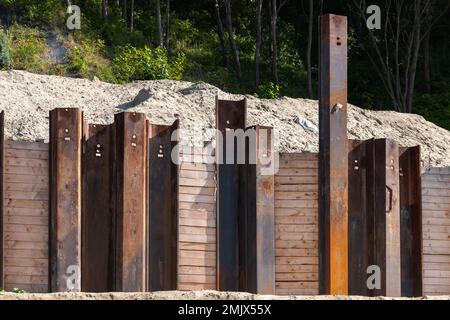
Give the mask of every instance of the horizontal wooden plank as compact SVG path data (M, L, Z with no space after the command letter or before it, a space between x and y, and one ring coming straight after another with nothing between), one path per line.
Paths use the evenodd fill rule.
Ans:
M216 242L216 236L214 235L201 235L183 234L179 234L179 242L199 243L204 243L215 244Z
M318 185L316 184L275 184L275 194L279 192L318 192Z
M436 230L429 229L423 231L423 239L426 240L446 240L450 241L450 234L447 230L447 232L439 232Z
M319 237L318 233L319 232L315 233L306 232L300 233L299 233L277 232L275 238L277 240L289 240L293 241L306 240L311 240L318 241Z
M48 241L48 234L29 233L15 232L5 232L4 235L4 240L7 241Z
M275 256L278 257L318 257L319 253L320 252L316 249L285 249L277 248L275 251Z
M35 241L12 240L8 240L10 241L5 241L4 244L5 248L14 249L24 249L43 250L47 250L49 246L48 241L39 241L33 240Z
M275 208L318 208L318 201L312 200L275 200Z
M6 283L5 286L5 290L10 291L11 291L15 288L18 288L24 290L29 293L48 293L48 284L20 284L10 283Z
M424 269L424 277L427 278L450 278L450 271L440 270L434 270Z
M182 234L204 235L216 235L216 228L204 227L194 227L188 226L190 227L184 226L180 226L179 229L179 233Z
M5 248L4 253L5 257L18 258L29 258L33 259L36 258L43 259L48 258L48 250L44 249L39 250L33 249L13 249Z
M33 225L19 224L5 224L3 229L7 232L16 232L33 233L48 234L49 230L48 226Z
M4 199L5 203L4 202L5 207L16 208L31 208L44 209L48 209L48 205L49 201L43 200L33 200L13 199L6 198Z
M191 258L179 257L179 266L193 266L212 267L216 267L216 259L198 258Z
M423 223L424 226L433 225L441 225L450 226L450 219L446 218L424 218L422 223Z
M304 152L306 153L279 153L279 155L280 161L289 160L313 160L318 161L318 157L319 157L318 153L308 153Z
M180 196L182 194L201 195L205 195L214 196L215 194L216 189L211 187L192 187L180 186L179 188L179 192Z
M307 249L318 248L318 241L311 241L299 240L295 241L285 240L279 240L275 241L275 246L276 248L295 249Z
M14 183L24 183L35 184L48 185L49 181L48 174L47 176L41 175L42 176L32 175L13 174L9 174L5 173L4 178L5 184L13 182Z
M21 183L9 182L5 184L4 185L4 190L7 192L19 191L22 192L47 192L48 194L48 188L49 190L48 184L38 183Z
M278 177L305 177L303 176L309 177L313 177L318 176L319 172L318 173L318 169L309 169L289 168L280 168L276 174L275 176Z
M450 175L431 174L424 174L422 177L422 181L427 182L427 181L436 182L441 182L449 184L450 182Z
M40 176L44 176L49 174L49 170L48 167L34 167L14 166L6 165L3 171L7 174L20 174L25 175Z
M293 225L286 224L282 225L277 225L275 229L277 233L278 234L283 235L281 234L292 233L299 234L306 233L318 234L319 230L318 226L314 225Z
M318 192L275 192L274 197L275 195L275 200L314 200L318 201Z
M39 275L10 275L6 274L4 278L5 283L24 284L42 284L44 285L48 283L48 276L44 275L45 276Z
M431 263L441 263L450 264L450 254L448 255L440 255L442 256L434 255L428 255L424 254L423 259L424 263L430 262Z
M215 212L216 208L216 206L215 204L207 203L197 203L180 201L179 204L179 209L182 210L200 211L209 212Z
M8 216L32 217L38 217L47 218L48 216L48 209L32 208L5 208L5 215Z
M289 169L293 168L304 169L317 169L318 171L319 165L317 160L284 160L280 159L279 164L280 169Z
M178 280L183 283L204 283L215 284L216 282L216 276L214 275L203 275L191 274L189 275L182 274L178 275Z
M439 189L423 188L422 191L422 196L441 196L450 197L450 186L446 189Z
M180 171L188 170L197 171L210 172L214 172L216 171L216 167L214 164L194 163L182 162L180 165Z
M43 168L47 168L47 171L49 166L49 161L46 159L33 159L21 158L9 157L5 157L4 162L5 160L5 166L13 166L24 167Z
M301 273L305 272L314 273L318 273L319 269L319 268L318 264L314 265L299 265L279 264L275 264L275 272L278 273L283 273L285 272L290 273L301 272Z
M47 258L43 259L37 258L33 259L12 257L4 256L5 266L11 267L15 266L22 267L37 267L48 268L48 260Z
M214 219L201 219L183 218L179 218L179 224L180 226L184 226L211 227L215 228L216 226L216 220Z
M40 192L14 191L5 191L4 193L4 197L8 199L19 200L41 200L48 201L49 199L49 194L48 190L44 190Z
M433 174L446 175L450 175L450 167L431 167L426 169L425 174Z
M424 280L425 284L433 284L450 286L450 278L425 278Z
M299 281L285 282L277 281L276 284L276 289L318 289L319 285L318 281L310 281L312 282L304 281Z
M315 217L306 217L286 216L279 216L281 217L276 217L275 222L277 224L289 224L289 222L293 225L304 225L308 224L315 225L317 224L317 218Z
M450 263L445 263L435 262L437 263L429 262L425 262L423 265L423 269L426 270L431 270L446 271L450 272Z
M178 274L200 275L216 276L216 268L212 267L196 266L180 266L178 269Z
M428 210L424 209L423 211L422 209L422 215L423 219L430 218L443 218L450 219L450 210L446 211L440 210L442 211L436 210Z
M202 171L184 170L180 170L179 176L181 177L179 178L196 179L209 179L213 180L215 175L215 173L214 172Z
M441 255L445 255L450 253L450 248L448 247L439 247L435 246L431 247L432 246L425 246L427 247L423 247L423 253L426 254Z
M179 185L182 186L188 186L207 187L215 187L215 183L214 179L197 179L183 178L179 178Z
M423 242L423 246L424 248L429 247L441 247L450 248L450 241L446 240L424 240Z
M38 267L26 267L17 266L13 267L5 267L4 272L8 275L36 275L47 276L48 274L48 268Z
M204 251L208 251L215 252L216 250L216 243L192 243L179 241L178 246L179 250L191 250Z
M206 203L215 204L216 202L215 196L203 195L180 194L179 194L179 201L184 202L202 203Z
M275 259L275 263L279 265L318 265L319 261L318 257L276 257Z
M275 278L276 281L317 281L319 280L318 273L307 273L309 272L303 273L294 273L288 272L286 273L276 273Z
M206 290L215 290L216 288L216 284L207 284L189 283L179 283L178 286L178 290L183 291L187 291Z
M42 216L25 216L13 215L15 216L10 215L6 215L5 218L5 224L20 224L33 225L48 226L49 222L49 221L48 217Z
M318 217L318 208L275 208L275 216L276 218L289 217Z
M296 184L312 184L317 185L318 183L318 176L312 176L292 177L285 177L275 176L275 184L279 184L283 185L283 184L287 185ZM277 187L274 188L277 189Z
M40 142L22 141L16 140L5 140L5 148L14 149L36 150L41 151L47 151L47 153L49 149L49 145L48 143Z
M424 180L422 179L421 183L422 189L432 188L433 189L448 189L448 182L437 181L429 180Z
M9 157L15 158L36 159L48 160L49 156L49 152L47 151L19 149L4 148L4 152L5 158L11 158Z
M215 252L199 251L181 250L179 253L179 257L182 258L191 259L189 258L196 259L216 259L216 255Z
M450 197L448 196L436 196L432 195L434 196L423 196L422 198L423 204L424 202L425 207L429 207L425 204L430 203L434 203L447 204L447 208L449 208L450 210Z
M216 219L216 215L215 212L200 211L190 210L179 210L179 218L183 218L200 219Z

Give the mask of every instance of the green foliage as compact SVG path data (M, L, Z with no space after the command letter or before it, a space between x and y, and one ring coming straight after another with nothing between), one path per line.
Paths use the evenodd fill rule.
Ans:
M9 48L7 36L3 29L0 29L0 69L7 69L10 67L11 63L10 49Z
M279 98L280 94L280 86L271 82L269 82L259 86L256 94L255 95L256 97L266 99L275 99Z
M173 59L169 59L168 55L166 50L158 47L153 50L146 46L143 48L136 48L129 45L120 49L118 53L113 60L113 70L117 80L122 83L129 82L135 80L177 79L178 80L182 78L186 62L185 54L180 53Z
M414 108L415 112L423 116L428 120L433 122L438 125L450 131L450 81L442 81L437 83L434 89L435 93L429 94L416 94L414 102L415 106Z
M17 288L13 288L12 292L14 293L21 294L25 293L27 292L23 289Z
M92 78L96 75L100 80L114 82L115 80L109 60L105 56L105 46L103 40L98 39L94 40L87 38L69 48L67 55L70 60L68 70L76 73L85 78Z
M11 67L14 69L25 70L33 72L39 72L46 73L50 70L49 49L46 40L45 34L37 28L33 28L22 26L16 24L9 29L8 36L8 45L10 49L11 59Z

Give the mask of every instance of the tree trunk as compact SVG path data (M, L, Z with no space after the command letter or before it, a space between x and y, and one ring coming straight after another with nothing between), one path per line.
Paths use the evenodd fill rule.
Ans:
M123 17L125 24L126 27L127 25L128 18L127 15L127 0L123 0Z
M170 35L170 1L172 0L167 0L165 18L165 46L168 51L169 51Z
M308 26L308 31L307 64L307 78L308 96L311 100L313 98L312 77L312 49L313 25L314 13L313 0L309 0L309 5Z
M272 74L273 80L275 84L278 84L278 79L277 58L278 60L277 51L277 0L269 0L270 22L270 34L271 44L272 66Z
M102 0L102 14L103 24L106 25L108 16L108 9L107 11L108 5L107 0Z
M227 52L225 41L223 25L222 26L222 21L220 13L220 9L218 0L213 0L214 6L215 17L217 22L217 31L219 39L222 55L223 64L224 68L229 66Z
M134 0L131 0L130 15L130 32L133 32L134 30Z
M263 0L257 0L256 5L256 36L255 57L255 90L259 87L260 81L260 53L262 38L261 34L261 30L262 10Z
M226 17L226 21L227 29L229 37L230 45L232 50L235 68L236 76L239 82L239 84L242 88L243 82L242 72L241 68L239 54L236 42L235 43L233 28L232 19L231 4L231 0L225 0Z
M163 34L161 18L160 0L156 0L156 10L157 28L158 46L161 47L165 46L164 45L163 38Z

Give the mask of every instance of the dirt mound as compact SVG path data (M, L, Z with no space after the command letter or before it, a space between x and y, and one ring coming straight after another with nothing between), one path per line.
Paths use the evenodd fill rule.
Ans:
M83 109L85 117L92 123L112 123L114 113L129 110L146 113L151 122L157 124L169 124L179 117L182 128L187 129L185 137L187 143L198 144L211 139L213 131L207 131L215 126L214 100L216 95L223 99L243 99L241 95L228 94L215 87L205 83L195 83L176 81L148 81L136 82L124 85L116 85L98 81L31 74L23 71L2 71L0 75L0 109L5 111L5 129L8 137L21 140L48 140L48 112L55 107L78 107ZM422 145L422 157L426 165L437 166L450 166L450 132L427 121L422 116L383 111L381 112L364 110L354 106L349 106L348 127L349 139L389 138L397 140L404 146ZM302 99L282 98L275 100L267 100L246 96L248 100L248 123L272 126L278 131L278 150L286 152L318 151L318 108L317 101Z

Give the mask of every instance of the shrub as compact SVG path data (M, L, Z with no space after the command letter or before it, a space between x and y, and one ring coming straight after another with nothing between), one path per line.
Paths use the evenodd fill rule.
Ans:
M147 46L141 49L130 46L125 46L120 50L113 60L113 68L114 74L118 81L123 83L135 80L175 79L180 80L183 74L185 66L185 55L180 53L173 59L169 59L166 50L159 47L153 50L147 47Z
M44 34L36 28L31 28L17 25L13 25L9 30L8 37L8 45L10 50L11 60L11 68L16 69L25 70L33 72L39 72L48 73L50 68L49 53L49 49Z
M67 55L70 61L68 70L76 73L85 78L92 78L96 76L101 80L106 81L115 82L110 62L105 56L105 46L103 40L93 40L88 38L81 40L76 44L69 48Z
M280 86L271 82L269 82L259 86L256 94L255 95L256 97L266 99L275 99L279 97L280 95Z
M10 51L6 34L1 28L0 30L0 69L6 69L10 67L11 61Z

